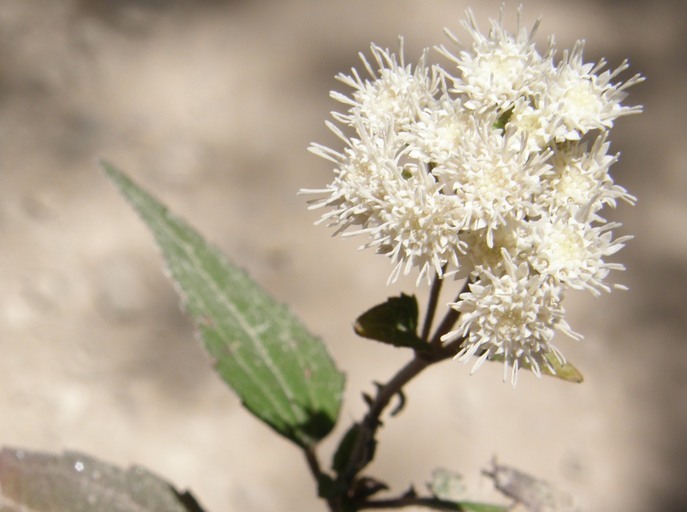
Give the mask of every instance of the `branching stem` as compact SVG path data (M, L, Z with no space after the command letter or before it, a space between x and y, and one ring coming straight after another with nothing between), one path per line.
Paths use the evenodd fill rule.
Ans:
M360 424L360 432L355 442L348 465L339 478L349 483L370 461L369 447L374 438L380 423L381 414L388 405L393 397L400 392L404 385L430 365L431 361L416 357L408 363L390 380L384 385L379 388L376 396L370 405L367 413Z
M421 506L432 509L443 510L462 510L454 504L431 497L420 497L413 494L406 494L400 497L382 500L373 500L364 495L356 495L356 484L362 470L372 461L376 435L381 423L382 414L389 405L394 396L401 394L404 386L429 366L455 356L459 351L464 340L461 336L447 343L442 342L441 337L450 331L458 319L460 313L450 307L431 338L429 336L436 311L443 280L437 276L432 284L427 311L422 330L422 338L429 346L429 350L416 351L414 358L401 368L386 384L378 386L376 396L368 399L368 411L358 425L358 431L345 466L338 474L333 484L336 492L326 498L331 512L356 511L367 509L400 508L411 506ZM321 471L314 450L306 448L305 453L311 472L319 483L330 477ZM456 299L467 289L467 282Z

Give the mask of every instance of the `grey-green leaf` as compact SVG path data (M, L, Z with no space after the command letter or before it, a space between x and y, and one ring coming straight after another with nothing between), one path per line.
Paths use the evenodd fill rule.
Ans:
M524 472L512 467L498 464L494 459L492 470L482 472L492 479L496 488L506 496L525 506L528 510L539 511L574 512L578 511L576 500L573 495L559 489L547 481L536 478Z
M507 508L503 506L477 502L465 501L459 498L465 493L465 487L462 475L442 468L438 468L433 471L428 487L432 494L436 499L438 503L440 502L446 506L445 510L454 510L464 512L506 512Z
M191 494L180 493L164 480L139 466L124 470L83 454L69 452L59 455L8 448L3 448L0 452L0 511L5 512L203 512Z
M124 174L108 163L102 163L105 173L119 188L155 236L180 294L200 333L202 341L215 363L216 370L222 378L237 394L248 409L279 433L303 447L312 445L328 434L337 421L345 377L336 367L321 341L309 333L294 315L265 292L241 270L226 260L220 251L210 245L192 228L169 212L167 208L133 182Z
M432 473L430 482L428 484L429 489L436 498L447 500L455 500L465 494L465 487L462 475L443 468L437 468Z

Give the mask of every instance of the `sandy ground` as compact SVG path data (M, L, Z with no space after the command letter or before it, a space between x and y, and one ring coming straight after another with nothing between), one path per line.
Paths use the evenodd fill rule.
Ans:
M247 414L211 370L169 282L162 276L160 257L144 227L97 170L96 158L108 157L154 191L305 320L324 340L348 377L346 403L336 435L364 410L359 393L391 375L408 354L355 338L350 323L364 309L401 290L416 291L410 281L386 289L389 262L311 225L316 218L295 190L323 185L331 178L329 165L306 152L309 141L334 142L322 123L335 104L328 97L336 72L348 69L372 40L389 47L404 33L409 56L442 40L444 25L458 31L466 1L328 1L0 0L0 240L0 274L4 291L0 299L0 444L53 451L79 449L121 465L141 464L192 490L209 511L323 511L300 453ZM559 345L587 377L583 386L522 375L516 391L500 382L500 367L488 367L469 378L467 366L446 362L409 386L407 411L383 428L378 458L371 471L400 491L413 482L421 488L435 466L464 472L471 497L492 497L492 484L478 473L493 457L550 480L577 495L583 511L679 511L687 509L687 357L685 304L687 279L687 146L684 141L686 71L685 2L599 1L524 1L526 21L544 15L540 39L554 32L562 49L584 36L589 61L605 56L614 67L626 56L649 80L632 91L630 103L645 104L644 115L620 120L612 138L614 150L623 152L614 172L617 181L640 198L636 208L624 206L611 214L635 240L618 257L629 269L622 278L631 290L601 297L571 296L567 304L571 324L586 336L582 343L562 340ZM488 0L475 5L480 21L496 14L500 1ZM333 449L331 440L320 449L326 459Z

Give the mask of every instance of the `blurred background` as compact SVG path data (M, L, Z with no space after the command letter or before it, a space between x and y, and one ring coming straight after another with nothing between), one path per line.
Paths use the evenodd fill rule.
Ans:
M356 249L360 241L330 237L296 190L323 186L332 178L330 165L305 151L310 141L337 144L323 124L337 104L328 97L336 73L350 69L371 41L393 48L404 34L409 62L417 58L422 48L444 42L443 26L467 40L459 23L469 2L430 0L275 1L207 0L0 0L0 281L0 445L52 451L81 450L120 465L141 464L192 491L209 512L324 511L300 452L250 416L212 371L172 287L161 272L161 259L149 234L95 166L101 156L123 168L197 228L296 313L324 340L348 379L345 405L334 438L365 410L359 393L373 390L372 380L386 381L409 356L405 352L356 338L350 326L359 312L401 291L427 296L411 279L386 288L389 261ZM492 457L550 481L577 496L583 511L678 511L687 510L687 317L683 309L687 296L687 146L684 142L687 74L686 3L681 1L524 1L524 21L529 27L541 14L540 44L553 32L561 50L584 37L587 62L605 57L613 69L628 56L632 73L641 72L648 80L631 90L628 104L644 104L644 114L620 119L611 135L612 149L623 154L613 169L615 180L640 199L635 208L624 205L608 214L636 238L616 258L629 268L619 279L631 288L595 299L588 294L570 295L566 307L571 325L586 336L582 343L559 338L558 346L585 375L585 384L575 385L521 373L517 389L501 383L501 365L487 366L470 378L468 366L447 361L409 385L406 411L382 428L378 457L369 472L402 493L413 482L421 490L435 466L464 473L467 497L493 499L493 484L480 474ZM483 28L498 12L499 0L484 0L471 4ZM506 6L508 26L515 27L515 2ZM320 448L326 462L335 446L331 439Z

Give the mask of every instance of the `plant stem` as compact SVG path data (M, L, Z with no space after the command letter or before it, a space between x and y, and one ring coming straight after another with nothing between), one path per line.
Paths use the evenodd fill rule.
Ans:
M370 500L361 505L357 510L374 509L395 509L413 506L417 506L437 510L447 511L451 510L460 512L466 510L456 502L447 501L432 497L406 496L401 497L381 500Z
M432 363L432 361L416 357L408 363L386 384L380 387L375 398L370 404L368 412L360 423L360 432L356 439L347 467L339 477L343 482L352 482L354 478L371 460L369 447L381 422L380 418L382 413L393 397L400 392L404 385Z
M428 305L421 334L421 340L428 340L436 310L440 293L443 283L443 278L437 273L434 277L430 291Z
M304 447L303 450L308 466L316 481L320 482L319 481L322 475L322 470L321 472L319 461L313 447Z
M327 500L331 512L339 512L345 510L358 510L376 508L398 508L415 505L446 510L446 502L432 498L423 498L409 495L389 500L369 500L364 496L355 496L354 485L359 474L372 460L376 434L381 424L381 416L395 395L400 394L404 386L429 366L454 356L460 349L464 338L458 338L444 345L440 338L449 331L458 319L460 313L450 307L431 339L428 339L435 314L443 280L436 276L431 288L428 306L422 332L422 339L427 340L431 350L415 352L415 357L400 369L386 384L379 386L375 397L368 402L369 408L365 416L358 425L358 431L345 468L337 474L336 483L342 493ZM323 476L313 452L305 450L312 473L319 479ZM467 281L456 299L467 289Z
M450 307L441 322L435 333L429 341L430 345L437 348L441 347L442 345L441 337L445 334L449 332L460 316L460 312L451 307ZM469 286L469 279L464 284L460 292L458 293L454 302L458 302L461 294L467 291Z
M427 353L416 353L415 357L403 367L384 385L379 388L376 396L369 406L369 410L360 424L360 430L351 453L347 467L339 476L339 481L344 482L349 489L356 476L372 459L371 449L378 429L381 424L381 415L395 395L399 394L404 386L429 366L454 356L458 351L463 340L457 339L443 347L437 344L435 349ZM434 337L438 339L454 324L457 317L449 313L442 323Z

